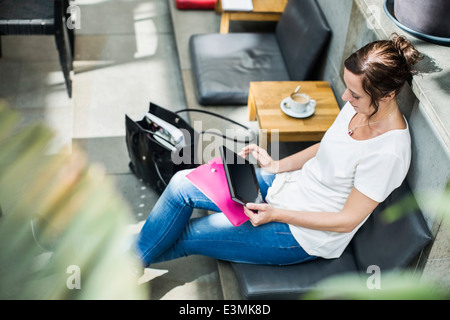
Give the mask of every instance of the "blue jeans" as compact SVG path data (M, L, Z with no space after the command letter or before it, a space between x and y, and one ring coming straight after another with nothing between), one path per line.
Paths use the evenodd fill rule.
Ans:
M174 175L169 184L153 208L140 233L137 244L138 253L144 265L166 261L189 255L202 255L233 262L272 265L286 265L299 263L316 258L306 253L293 237L287 224L274 222L255 227L248 221L237 227L233 226L217 206L191 183L185 176L191 170L183 170ZM257 176L263 198L267 195L267 191L276 176L257 169ZM218 212L204 217L190 219L194 208Z

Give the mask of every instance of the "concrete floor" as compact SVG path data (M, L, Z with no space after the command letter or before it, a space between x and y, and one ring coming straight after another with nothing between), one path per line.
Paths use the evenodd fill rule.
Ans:
M149 101L174 109L185 108L186 104L169 9L168 0L142 0L116 1L76 0L75 4L80 7L81 29L76 30L75 55L73 82L73 98L69 100L59 63L54 38L50 36L12 36L2 37L3 56L0 60L0 99L11 108L22 112L23 123L42 121L56 132L50 151L59 153L62 147L70 151L73 145L81 146L87 153L91 162L100 163L105 167L106 173L115 180L118 188L132 208L136 221L136 229L145 220L158 196L153 190L143 185L128 169L128 155L125 142L124 114L137 119L147 112ZM149 286L150 299L223 299L215 259L194 256L156 265L146 270L141 282L143 286Z

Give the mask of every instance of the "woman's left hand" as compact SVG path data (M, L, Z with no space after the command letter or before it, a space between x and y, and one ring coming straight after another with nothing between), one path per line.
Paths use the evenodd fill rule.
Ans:
M257 227L258 226L274 221L275 215L275 209L272 205L265 203L255 204L257 203L247 203L244 207L244 212L248 217L253 226Z

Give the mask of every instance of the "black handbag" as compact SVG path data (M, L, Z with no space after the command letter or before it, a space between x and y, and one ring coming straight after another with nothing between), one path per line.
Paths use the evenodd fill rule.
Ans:
M173 175L180 170L194 168L200 165L197 157L200 134L205 132L196 132L192 126L179 116L179 113L186 112L199 112L208 114L230 122L241 127L250 132L252 138L247 138L243 140L239 140L235 138L230 138L222 135L223 138L232 140L236 142L248 143L256 137L255 133L249 128L235 121L214 113L205 110L195 109L184 109L174 112L168 110L151 102L148 113L166 122L180 130L183 136L182 143L177 144L170 140L165 136L160 134L160 128L155 128L154 124L150 123L145 115L141 120L135 121L125 114L126 134L126 143L130 159L129 166L131 171L140 179L155 189L158 193L162 193Z

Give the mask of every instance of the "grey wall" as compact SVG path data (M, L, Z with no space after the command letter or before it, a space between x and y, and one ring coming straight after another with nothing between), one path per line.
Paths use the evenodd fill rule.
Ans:
M332 30L332 35L331 40L326 52L322 58L322 67L319 78L328 81L332 84L333 89L340 107L344 105L341 96L345 90L345 86L341 77L341 73L343 62L346 58L344 55L349 22L351 17L353 0L317 0L322 9Z

